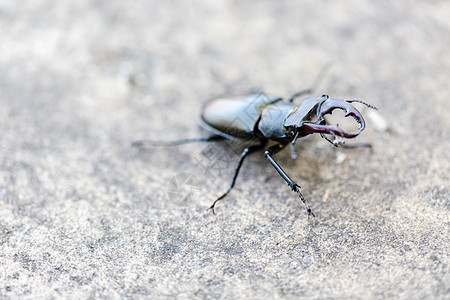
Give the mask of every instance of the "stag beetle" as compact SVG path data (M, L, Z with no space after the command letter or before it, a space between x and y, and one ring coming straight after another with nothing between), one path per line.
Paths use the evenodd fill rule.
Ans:
M224 140L246 140L255 141L253 145L244 148L239 159L231 184L227 191L213 202L209 209L215 214L214 208L217 202L225 198L233 188L244 160L250 153L263 149L269 140L277 142L276 144L266 149L264 155L279 174L287 183L292 191L296 192L306 207L308 217L315 216L300 191L300 186L288 176L272 156L289 145L292 159L296 159L297 155L294 146L297 139L314 133L318 133L329 142L336 146L341 138L355 138L365 127L365 122L363 116L351 103L358 102L375 109L375 107L360 100L344 100L323 95L319 97L309 97L304 99L300 105L293 103L294 99L310 91L306 90L295 94L285 101L279 96L261 93L255 93L238 96L222 97L216 98L206 103L201 110L201 125L213 135L206 137L178 140L166 143L152 143L152 145L176 145L194 142ZM340 109L345 110L346 116L352 116L359 125L357 132L349 133L334 125L328 124L323 115L331 114L334 109ZM135 146L143 146L148 141L143 140L132 143ZM334 137L333 141L323 134L328 134Z

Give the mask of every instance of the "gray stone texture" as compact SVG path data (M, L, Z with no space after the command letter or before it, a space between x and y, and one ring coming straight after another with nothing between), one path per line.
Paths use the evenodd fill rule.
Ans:
M214 299L341 298L449 299L450 97L450 1L441 1L233 1L103 1L0 0L0 298L141 298ZM226 92L261 87L267 92L286 96L311 86L323 66L330 62L331 68L317 85L316 96L324 94L346 99L362 99L380 108L377 113L360 106L369 126L355 141L373 143L373 150L335 148L316 136L297 141L299 159L291 160L289 150L276 155L276 159L300 185L317 218L308 219L303 205L259 152L246 160L234 191L218 205L215 216L205 209L228 188L238 157L235 147L221 144L193 144L172 148L134 149L130 143L137 139L169 140L204 135L198 126L198 111L205 100Z

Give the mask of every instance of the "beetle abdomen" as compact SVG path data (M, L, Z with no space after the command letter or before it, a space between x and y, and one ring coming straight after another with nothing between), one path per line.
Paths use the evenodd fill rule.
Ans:
M254 138L253 131L256 123L260 117L262 112L265 107L281 99L277 96L261 94L252 94L238 97L234 96L229 98L218 98L210 101L204 106L201 114L202 124L206 129L216 134L224 137L234 139L232 138L247 139Z

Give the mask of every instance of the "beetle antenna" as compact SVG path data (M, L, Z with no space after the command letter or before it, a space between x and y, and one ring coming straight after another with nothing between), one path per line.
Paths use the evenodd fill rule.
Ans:
M373 105L372 105L360 100L345 100L349 103L355 102L363 104L370 108L377 110L379 109Z

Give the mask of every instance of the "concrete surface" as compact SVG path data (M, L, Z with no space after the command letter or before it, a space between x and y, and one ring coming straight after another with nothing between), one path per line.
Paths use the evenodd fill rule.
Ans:
M450 28L450 3L446 1L295 1L94 1L1 1L0 11L0 298L226 298L316 298L365 298L450 299L449 246ZM374 149L336 149L316 136L298 142L299 160L292 161L287 150L276 156L282 166L297 180L317 217L309 220L302 205L260 153L246 160L235 190L217 208L217 216L205 210L228 186L238 157L224 145L191 144L176 148L132 149L130 142L142 138L161 140L200 136L196 117L203 101L228 90L261 87L266 91L286 96L311 86L320 69L328 62L332 65L316 91L347 99L362 99L379 107L378 114L360 107L367 117L368 127L357 140L374 144Z

